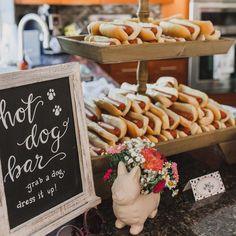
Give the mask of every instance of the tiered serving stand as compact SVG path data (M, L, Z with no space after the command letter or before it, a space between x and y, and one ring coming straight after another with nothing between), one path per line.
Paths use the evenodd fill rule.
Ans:
M138 61L137 76L138 92L144 94L146 90L146 86L148 79L148 71L147 62L150 60L154 60L176 58L182 58L198 56L204 56L218 54L225 54L233 44L235 40L223 38L215 41L193 41L169 43L146 43L138 45L101 46L87 43L82 41L85 36L66 37L60 36L58 39L64 51L68 53L90 59L103 64L111 64ZM236 127L231 127L223 129L178 139L164 142L157 144L158 149L167 156L177 154L196 149L228 142L232 143L234 139L236 145ZM92 157L92 161L94 172L95 186L99 196L106 197L110 188L104 184L102 177L108 166L108 160L101 156L102 157ZM137 15L141 22L148 22L149 12L149 4L148 0L139 0L139 6ZM227 145L226 149L228 154L231 153Z

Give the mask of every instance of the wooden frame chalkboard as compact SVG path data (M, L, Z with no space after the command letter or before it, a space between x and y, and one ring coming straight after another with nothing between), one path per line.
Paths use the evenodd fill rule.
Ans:
M89 150L82 92L80 81L78 63L69 63L60 65L25 71L4 74L0 75L0 236L44 235L48 233L86 211L86 210L99 204L101 199L95 195Z

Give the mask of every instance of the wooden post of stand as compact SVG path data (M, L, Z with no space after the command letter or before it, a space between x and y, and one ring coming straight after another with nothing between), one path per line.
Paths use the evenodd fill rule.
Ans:
M146 88L146 86L148 79L148 62L146 61L138 61L137 74L138 93L143 94L145 94L147 86ZM139 0L139 5L138 9L137 14L138 17L140 22L148 22L149 14L149 0Z

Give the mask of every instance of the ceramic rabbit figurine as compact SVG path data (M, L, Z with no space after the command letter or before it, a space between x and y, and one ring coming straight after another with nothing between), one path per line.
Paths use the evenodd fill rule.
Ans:
M140 179L141 171L138 166L134 167L128 174L125 164L123 162L119 162L118 169L118 174L112 186L113 210L115 215L117 219L114 225L118 228L122 228L127 225L131 226L130 230L130 234L136 235L142 231L145 222L148 217L153 219L156 215L160 199L160 193L151 193L147 195L140 195Z

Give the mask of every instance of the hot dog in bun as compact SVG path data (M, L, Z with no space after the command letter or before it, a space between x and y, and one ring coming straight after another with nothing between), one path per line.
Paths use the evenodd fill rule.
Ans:
M183 126L181 125L180 124L177 128L177 132L179 135L179 137L184 137L192 135L191 129Z
M168 116L164 109L163 108L162 109L160 104L155 104L155 105L151 103L150 106L150 112L151 112L155 115L160 118L162 125L162 129L168 129L173 125L174 121L172 117Z
M193 20L195 21L190 21L194 24L199 26L200 28L200 35L203 35L204 36L206 40L215 40L219 39L221 35L220 31L214 29L214 27L211 21L205 21L197 20Z
M89 35L84 38L85 43L86 42L88 42L103 46L110 46L121 45L121 43L118 39L114 38L110 38L103 36Z
M110 141L115 144L118 140L118 136L116 136L116 134L114 130L115 127L111 125L107 124L103 122L97 122L99 123L92 122L88 122L87 124L88 130L93 132L100 136L103 140Z
M225 122L229 119L230 115L228 111L223 108L220 104L215 101L211 99L209 99L209 104L208 102L207 108L211 110L212 111L214 115L214 119L217 120L222 120L220 121Z
M168 107L172 105L177 99L178 97L178 92L175 88L169 87L165 87L157 86L154 84L147 84L147 89L146 94L152 98L154 100L161 103L164 107Z
M151 23L139 23L139 24L141 28L141 32L140 30L139 36L143 41L150 42L158 42L158 38L161 36L162 32L162 28L158 26Z
M106 151L104 149L97 147L96 147L91 144L89 146L90 155L92 156L96 156L101 155Z
M161 134L165 136L168 140L171 140L179 138L178 132L175 130L162 130Z
M95 132L88 131L88 136L90 144L94 146L95 147L100 148L104 150L107 150L108 149L110 144L113 144L109 142L105 142L101 137L98 137L100 136L94 133Z
M171 87L177 89L178 89L178 83L176 79L176 78L168 76L162 76L164 77L159 77L157 81L154 83L158 86L165 87Z
M100 24L99 29L100 33L104 36L111 38L115 38L122 42L128 40L132 40L136 38L140 32L141 28L137 23L128 21L117 21L113 22L105 23Z
M133 138L138 137L139 137L143 136L146 132L148 125L149 119L146 117L138 113L132 112L131 111L123 118L122 116L122 119L126 122L127 126L127 130L128 136Z
M201 111L202 111L204 115L202 115L204 116L199 115L199 118L198 123L201 125L209 125L213 122L214 118L213 112L209 109L205 108L201 109ZM201 116L201 119L200 117Z
M123 138L126 134L127 130L127 126L126 124L121 118L113 116L106 114L102 114L101 117L102 121L98 122L98 124L109 132L118 137L118 139L119 139Z
M93 100L85 99L84 100L85 108L85 112L87 119L88 119L92 121L96 121L95 122L99 120L100 120L101 116L101 112L99 108L96 105Z
M190 38L188 39L192 40L196 40L200 33L200 27L197 25L192 23L188 20L178 19L174 18L176 19L171 19L170 22L178 26L179 26L179 31L183 33L184 32L183 28L185 28L190 34ZM178 36L176 37L180 37L182 36ZM186 37L181 37L184 38Z
M91 22L87 27L88 33L91 35L101 35L99 28L102 23L105 23L102 21L93 21L95 22Z
M192 105L185 103L183 103L175 102L169 109L173 112L179 115L180 119L180 124L185 127L190 128L191 128L192 123L196 121L198 117L198 114L196 108Z
M133 45L138 44L142 44L143 42L140 38L136 38L134 39L126 40L122 42L122 44L127 45Z
M96 105L103 111L105 111L110 114L116 116L122 116L126 115L129 110L131 106L131 101L126 97L120 94L114 93L115 94L109 93L109 95L102 98L98 99L95 100Z
M169 21L164 21L160 22L160 25L163 29L163 34L168 36L175 37L183 38L187 40L195 40L198 36L200 32L200 28L199 26L194 24L187 20L177 19L172 19Z
M131 106L131 110L134 112L139 113L143 113L149 110L149 109L151 102L149 98L149 97L143 95L137 94L138 95L132 94L127 94L126 97L132 101Z
M162 124L160 118L149 111L148 111L144 114L147 118L148 116L149 121L148 124L147 131L146 133L151 135L155 135L160 134Z
M165 108L163 108L166 113L167 114L170 126L169 125L169 130L175 130L178 126L179 125L181 120L179 115L178 115L174 112L169 109Z
M200 107L205 107L208 103L208 97L205 93L198 90L193 89L185 85L181 84L179 86L179 99L180 101L194 105L195 107L202 106Z

